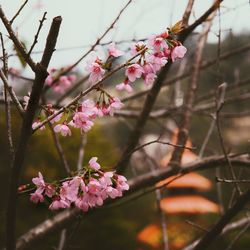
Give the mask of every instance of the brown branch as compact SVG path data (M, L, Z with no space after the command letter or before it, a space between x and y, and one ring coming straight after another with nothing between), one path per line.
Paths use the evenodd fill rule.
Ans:
M9 84L7 79L3 71L2 70L1 68L0 71L0 78L1 78L5 88L9 93L10 96L18 111L22 118L24 114L24 112L23 108L18 99L18 98L15 93L13 89Z
M18 11L17 12L10 21L10 24L11 26L14 21L18 16L22 10L28 2L28 0L26 0L20 7Z
M225 146L224 139L222 135L222 132L220 122L220 112L223 106L225 98L225 94L227 85L226 83L222 83L218 88L216 100L216 109L215 118L218 134L221 147L222 150L226 160L227 160L228 165L231 176L234 179L236 179L236 175L233 168L232 164L228 156ZM238 183L234 183L235 188L239 195L240 194L242 193Z
M231 180L223 178L216 177L216 182L231 183L229 184L237 182L238 183L250 183L250 180L241 180L233 179Z
M5 27L9 34L10 38L13 42L15 46L29 66L30 66L33 72L36 72L37 68L36 64L31 58L28 54L26 50L15 34L11 26L11 24L6 17L0 5L0 17Z
M30 55L33 49L37 43L38 41L39 34L43 25L44 21L46 20L46 16L47 12L44 12L43 16L41 20L39 20L40 23L36 34L34 38L34 40L31 46L29 52L28 50L28 55Z
M187 27L188 26L188 22L191 14L191 12L193 8L194 0L189 0L186 8L182 18L182 23L184 27Z
M188 147L181 145L174 144L169 142L165 142L158 139L156 140L154 140L138 146L138 147L135 148L129 153L132 154L137 151L147 146L152 144L157 143L165 145L167 145L177 148L182 148L190 150L193 150L197 148L193 147Z
M220 235L219 236L225 235L226 234L232 231L236 230L245 226L249 224L250 223L250 219L247 217L248 218L243 218L233 222L225 226L222 231ZM193 250L193 249L198 243L200 239L197 240L193 242L189 245L183 248L182 250Z
M250 200L250 189L248 189L245 193L239 196L239 197L233 206L227 210L227 211L219 220L209 231L209 232L204 235L199 241L197 245L192 249L195 250L203 250L207 248L221 233L223 229L230 221L230 220L238 214Z
M48 123L51 133L54 143L58 153L58 155L66 172L68 176L71 176L71 171L65 155L65 154L61 145L58 137L54 130L52 125L51 122L48 122Z
M212 15L211 13L211 18L209 22L205 25L203 31L200 36L198 41L193 64L192 74L190 82L184 101L183 114L181 118L178 135L177 136L177 143L181 145L186 145L186 144L188 137L188 132L190 124L190 121L193 109L194 101L196 92L198 85L198 80L202 58L203 50L207 40L207 36L212 24L213 17L215 16L215 11ZM176 148L173 153L171 158L170 163L175 165L178 166L181 160L182 155L184 151L184 149L178 149Z
M15 228L16 220L17 198L17 192L19 183L19 179L22 167L24 162L25 156L27 149L28 141L32 133L32 124L42 91L47 74L47 68L56 44L57 39L61 22L62 21L61 17L54 17L48 36L43 56L42 57L41 62L36 65L34 70L36 73L35 78L26 112L23 121L19 141L12 166L9 188L8 203L7 207L6 230L6 249L11 250L15 249Z
M8 91L5 84L4 85L4 96L5 112L7 135L9 147L9 152L10 160L14 159L13 158L14 151L14 147L12 135L11 117L10 102L8 95ZM8 59L4 44L2 33L0 31L0 37L2 48L3 73L3 74L7 79L8 73Z

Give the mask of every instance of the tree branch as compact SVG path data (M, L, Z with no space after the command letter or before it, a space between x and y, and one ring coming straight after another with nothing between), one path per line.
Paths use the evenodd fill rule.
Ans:
M39 101L47 74L46 70L48 66L50 60L55 47L58 34L61 22L61 17L54 17L47 39L47 41L42 59L40 63L35 66L35 78L26 112L23 121L19 141L12 166L9 188L8 203L7 207L6 230L6 249L11 250L15 249L15 228L16 220L17 198L17 192L19 183L19 179L25 156L29 139L32 133L32 123Z

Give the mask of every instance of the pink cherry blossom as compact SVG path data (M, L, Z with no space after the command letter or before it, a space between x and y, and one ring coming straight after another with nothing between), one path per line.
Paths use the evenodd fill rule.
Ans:
M61 199L58 197L57 199L56 197L49 207L50 210L57 210L61 208L69 208L70 206L70 202L66 200Z
M53 91L59 93L64 93L73 83L76 79L76 77L74 74L66 75L61 75L58 80L58 76L63 69L64 71L64 68L57 70L55 68L51 68L49 71L50 74L48 76L45 81L45 84L48 86L52 87Z
M86 115L91 118L95 118L97 116L98 112L96 105L97 104L93 101L89 99L88 99L84 101L83 101L81 105L81 112L82 112Z
M63 124L58 124L54 127L54 131L57 133L61 133L62 136L69 136L67 135L71 136L72 132L71 134L71 131L67 125Z
M144 71L142 67L138 64L133 64L129 66L128 66L125 72L125 74L128 78L130 82L134 82L136 79L141 77L142 73L144 73Z
M38 174L38 177L32 178L32 182L36 185L37 188L45 188L46 185L45 184L43 176L40 171Z
M145 75L144 80L145 84L148 85L152 85L154 82L157 76L155 76L157 75L153 73L149 73Z
M131 47L131 51L130 52L132 56L136 56L135 55L146 47L146 44L143 42L141 41L137 43L132 45Z
M92 169L96 170L96 171L100 169L100 165L101 164L97 163L98 158L97 157L93 157L89 160L89 164Z
M89 116L82 112L76 112L73 117L73 123L74 127L82 129L84 132L88 132L92 127L95 124L90 120ZM72 124L71 122L70 125Z
M157 52L162 50L163 49L168 48L168 46L164 38L164 37L157 35L151 35L148 39L148 43L150 47L154 49L156 52L157 50Z
M88 200L86 194L85 196L78 198L75 202L75 206L80 209L84 212L87 212L89 208Z
M133 92L133 89L130 84L128 80L126 81L125 79L125 81L117 85L116 84L116 89L120 91L123 90L125 90L129 93Z
M171 56L173 63L178 57L179 59L183 58L187 51L187 49L182 45L178 46L176 46L173 50L171 54Z
M124 52L120 50L117 49L115 43L111 43L108 47L108 50L109 56L116 57L118 57L124 55Z
M149 55L146 57L147 63L149 63L153 68L155 73L156 72L158 71L168 62L166 57L165 57L163 53L157 53Z
M41 193L37 192L33 192L35 193L30 194L30 201L34 203L43 202L44 201L44 197Z
M118 110L122 108L124 104L122 103L118 97L112 97L112 99L111 97L109 101L110 103L110 104L108 108L109 115L113 116L115 110Z
M89 62L86 67L87 68L85 68L90 75L89 79L91 83L95 83L102 79L103 75L105 74L105 70L102 68L101 63L99 58L98 58L93 62Z

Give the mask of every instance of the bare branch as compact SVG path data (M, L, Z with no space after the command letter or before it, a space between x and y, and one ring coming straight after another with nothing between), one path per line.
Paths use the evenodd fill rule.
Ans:
M19 141L12 166L11 176L10 180L9 189L8 203L7 207L6 230L6 249L11 250L15 249L16 242L15 237L16 212L17 206L17 192L19 183L19 179L21 171L24 161L28 143L28 141L32 133L32 123L39 101L47 74L47 68L56 44L57 37L59 32L60 25L62 20L61 17L55 17L53 20L47 39L47 41L44 52L41 62L35 65L35 70L36 74L35 79L26 112L23 121Z
M22 10L28 2L28 0L26 0L20 7L18 11L17 12L10 21L10 24L11 26L14 21L18 16Z
M33 49L38 41L39 34L43 25L44 21L46 20L46 16L47 12L44 12L43 16L41 20L39 20L40 23L36 34L34 38L34 40L31 46L29 52L28 50L28 55L30 55Z
M24 112L23 108L18 99L18 98L15 93L13 89L9 84L7 79L3 71L2 70L1 68L0 71L0 77L2 80L6 90L8 91L10 96L18 111L22 118L24 114Z
M28 54L26 50L15 34L11 26L11 24L6 17L1 6L0 7L0 17L5 27L9 34L10 38L13 42L17 49L20 53L24 59L31 68L33 72L36 72L37 68L36 64L35 63Z

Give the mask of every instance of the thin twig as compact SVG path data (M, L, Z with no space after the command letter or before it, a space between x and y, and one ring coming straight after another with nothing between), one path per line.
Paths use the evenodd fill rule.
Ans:
M21 6L17 12L10 21L10 24L11 26L14 21L18 16L22 10L28 2L28 0L26 0Z
M202 60L203 49L204 49L207 39L208 33L210 30L212 23L212 21L215 15L215 12L213 12L210 17L210 20L205 24L202 32L198 40L196 51L195 53L193 65L191 78L190 83L188 86L188 90L187 90L184 102L183 113L181 117L181 119L178 133L177 138L177 144L183 145L187 145L186 144L188 137L188 132L190 124L192 112L193 111L194 101L198 85L198 81L200 69L200 67ZM174 151L170 160L170 163L175 165L178 166L181 160L184 149L180 149L176 148Z
M182 148L186 149L191 150L197 149L194 147L188 147L181 145L177 145L169 142L165 142L158 139L156 140L154 140L141 145L137 147L130 152L130 154L133 154L134 152L139 150L147 146L155 143L159 143L160 144L172 146L176 148Z
M227 160L228 164L232 179L236 179L236 175L233 168L232 164L228 156L228 154L225 147L224 140L221 129L220 121L220 117L219 115L224 103L225 95L225 93L227 85L225 82L218 87L218 93L216 99L216 111L215 118L217 129L221 147L226 160ZM234 184L238 194L240 194L242 193L240 188L237 182L234 183Z
M234 182L239 183L250 183L250 180L243 180L229 179L222 178L216 177L216 181L218 182L227 183L236 183Z
M47 12L44 12L43 16L41 20L39 20L40 23L36 34L34 38L34 40L31 46L29 52L28 50L28 55L30 55L33 49L38 41L39 34L43 25L44 21L46 20L46 16Z
M79 150L77 165L77 169L78 171L82 169L82 167L84 156L84 149L87 142L87 137L83 132L81 135L81 142Z
M6 121L7 135L9 147L9 151L10 159L12 162L14 151L14 147L12 135L11 120L10 99L9 101L8 94L8 89L6 85L4 83L4 94L5 112ZM4 44L2 33L0 31L0 38L2 47L3 61L3 72L6 78L7 78L8 74L8 63L7 59L8 59Z
M189 0L184 13L182 19L182 23L184 27L187 27L188 26L188 22L193 8L194 0Z
M10 39L12 40L15 46L22 56L27 64L29 65L33 72L36 72L37 68L37 66L36 64L28 54L25 48L21 42L20 41L15 34L15 33L12 28L10 23L5 15L5 14L1 6L0 7L0 17L5 27L9 34Z
M18 98L15 93L13 89L9 84L7 79L3 71L2 70L1 68L0 71L0 77L2 80L6 90L8 91L10 96L18 111L21 117L23 117L24 113L24 112L23 108L18 99Z
M51 122L48 122L48 123L51 133L54 143L58 153L58 155L67 174L69 176L71 175L71 171L67 160L63 149L61 145L58 137L54 130L52 125Z

